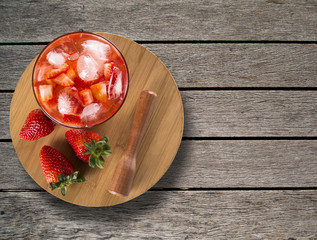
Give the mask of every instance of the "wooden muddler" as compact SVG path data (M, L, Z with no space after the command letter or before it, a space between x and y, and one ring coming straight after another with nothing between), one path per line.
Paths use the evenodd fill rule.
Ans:
M110 184L108 190L111 194L119 196L128 196L132 185L136 170L136 158L142 138L147 127L147 125L157 94L151 91L145 90L141 92L139 100L134 117L130 132L126 149L123 155L119 161L114 172L111 183Z

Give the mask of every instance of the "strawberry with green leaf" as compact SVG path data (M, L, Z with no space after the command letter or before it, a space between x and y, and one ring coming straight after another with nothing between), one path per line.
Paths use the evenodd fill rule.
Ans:
M67 187L74 183L84 182L86 178L82 177L78 177L78 171L74 171L74 167L72 164L64 155L54 148L50 146L44 145L40 151L39 156L41 164L46 180L49 184L49 186L52 190L56 189L60 189L63 196L66 194Z
M108 143L108 138L106 137L101 138L101 137L98 133L81 129L72 129L65 132L65 136L68 142L73 149L77 157L84 162L88 162L88 165L93 168L96 166L102 169L103 168L104 158L102 157L107 157L112 153L108 151L112 148Z

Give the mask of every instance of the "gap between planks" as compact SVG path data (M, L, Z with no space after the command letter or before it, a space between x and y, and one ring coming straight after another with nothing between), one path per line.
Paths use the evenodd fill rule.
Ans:
M183 92L188 91L317 91L317 87L178 87L179 91ZM14 93L15 90L9 89L10 90L0 89L0 94L3 93Z
M131 39L134 41L139 44L317 44L317 41L292 41L272 40L251 40L247 41L243 40L135 40ZM0 46L7 45L46 45L50 43L51 42L0 42Z
M147 191L154 192L162 191L169 192L195 192L200 191L198 192L217 191L268 191L312 191L317 190L317 186L315 187L260 187L256 188L252 187L245 187L241 188L237 187L229 188L231 187L225 188L157 188L153 187ZM43 189L0 189L0 193L3 192L47 192Z
M229 140L242 141L248 140L257 141L261 141L265 140L269 141L276 140L283 140L281 141L287 140L292 141L311 140L317 140L317 136L306 136L308 137L302 136L280 137L270 137L262 136L260 137L184 137L183 136L182 141L203 141L207 140L215 141L213 140L225 141ZM12 139L0 139L0 142L12 142Z

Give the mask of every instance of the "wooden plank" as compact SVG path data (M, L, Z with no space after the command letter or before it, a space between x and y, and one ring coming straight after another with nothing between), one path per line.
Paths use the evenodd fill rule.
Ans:
M52 1L48 3L40 1L30 1L22 3L17 0L1 1L0 10L0 42L26 42L49 41L64 33L83 30L90 31L104 31L125 36L137 40L274 40L300 40L316 41L317 33L317 22L312 20L317 19L317 6L316 1L310 0L306 1L262 0L255 3L249 0L245 1L211 1L207 2L201 1L170 1L166 0L149 2L144 0L126 2L110 1L105 2L101 0L95 1L90 0L84 1Z
M119 206L104 208L91 208L75 206L55 198L44 192L0 192L1 212L0 225L2 226L0 230L1 237L7 239L27 238L52 239L58 238L105 239L198 239L316 239L317 235L317 191L183 191L173 192L151 191L138 198Z
M317 150L317 141L312 140L308 141L300 140L286 141L282 140L270 141L256 141L238 140L230 141L226 140L214 141L188 141L183 141L176 157L170 168L160 181L152 188L156 189L177 188L252 188L313 187L317 186L317 164L316 160ZM7 143L3 142L0 146L0 152L6 157L6 161L0 162L0 168L3 172L0 176L1 190L17 190L26 189L39 190L41 189L28 175L22 166L14 150L12 143ZM114 155L117 150L113 149Z
M317 91L182 91L181 93L184 106L185 120L184 137L219 137L264 136L278 137L299 136L317 136ZM0 120L0 139L6 139L10 138L9 127L9 111L12 93L0 93L0 109L1 113Z
M0 176L0 181L2 182L0 190L8 189L15 190L27 189L36 190L41 190L42 188L38 185L36 183L28 174L23 167L21 163L18 158L13 146L12 142L1 142L0 149L1 154L6 157L6 161L0 161L0 168L2 172ZM37 155L39 153L33 153ZM43 176L44 178L44 173Z
M164 62L171 72L179 87L210 87L214 88L233 87L317 87L317 80L315 76L317 75L317 45L282 44L178 44L174 45L144 45L151 51L152 51Z
M9 121L10 107L11 101L13 94L9 93L0 93L0 140L3 139L9 139L11 138L9 125Z
M0 48L0 63L2 67L1 69L0 84L0 90L14 90L18 82L26 68L30 63L42 50L46 46L40 45L35 46L31 45L16 45L10 46L2 45Z
M144 44L142 45L158 56L168 68L172 74L178 86L182 88L191 87L268 87L317 87L317 80L315 76L317 75L317 45L311 44L307 45L297 44L201 44ZM0 77L0 90L13 90L25 69L31 61L44 47L44 45L2 45L0 48L0 64L2 67L2 73Z
M183 101L185 113L185 121L184 136L189 137L225 137L250 136L317 136L317 91L186 91L181 93Z
M317 141L294 141L285 140L266 141L261 140L257 141L243 140L211 140L207 141L183 141L176 157L173 163L166 174L153 188L165 188L169 187L176 188L242 188L288 187L313 187L317 186L317 164L316 160L317 150Z

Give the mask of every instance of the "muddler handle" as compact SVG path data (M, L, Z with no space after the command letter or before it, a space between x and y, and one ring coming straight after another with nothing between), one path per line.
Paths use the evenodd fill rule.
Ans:
M112 180L108 189L111 194L119 196L128 196L132 185L135 174L136 168L136 158L140 144L147 126L147 125L157 94L149 90L145 90L141 92L138 104L136 110L131 128L129 137L125 152L119 161L117 165L113 175Z

